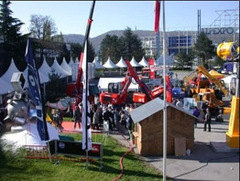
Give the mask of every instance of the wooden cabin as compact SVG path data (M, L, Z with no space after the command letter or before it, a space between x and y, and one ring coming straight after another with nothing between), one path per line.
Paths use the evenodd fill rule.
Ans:
M163 155L163 115L164 101L158 98L157 98L131 111L130 114L133 120L134 124L133 137L133 141L137 148L138 153L143 156L156 156ZM167 110L167 155L184 155L187 149L193 150L194 144L194 123L195 117L190 114L183 109L172 104L166 104Z

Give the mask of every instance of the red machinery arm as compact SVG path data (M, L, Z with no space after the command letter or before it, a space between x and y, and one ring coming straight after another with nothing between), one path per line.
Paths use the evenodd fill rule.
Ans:
M140 87L143 93L144 92L146 94L148 101L153 99L157 97L163 93L164 89L162 86L158 86L156 87L151 91L144 82L140 80L136 72L133 68L128 60L125 61L128 67L128 71L129 75L133 77ZM171 85L170 79L168 75L166 75L167 91L167 101L171 103L172 102L172 98ZM137 94L136 92L135 96ZM143 102L143 99L142 100Z
M128 60L125 60L126 64L128 68L128 72L131 77L133 77L140 87L142 91L146 94L149 100L153 99L151 92L151 90L147 87L145 83L140 80L136 72L133 68Z

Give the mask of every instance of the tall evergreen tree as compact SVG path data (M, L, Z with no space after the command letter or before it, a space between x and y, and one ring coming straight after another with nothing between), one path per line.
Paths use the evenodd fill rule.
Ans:
M82 51L82 45L78 43L70 43L71 50L69 51L71 52L70 55L75 61L76 58L80 58L79 57Z
M112 61L115 63L117 63L119 60L121 55L120 48L121 47L119 39L116 35L110 36L112 35L106 35L102 42L101 41L100 53L100 57L105 63L110 55Z
M198 37L197 40L197 42L195 44L195 49L197 53L197 54L202 60L203 65L205 66L206 64L206 60L210 59L211 58L216 54L214 50L215 48L212 42L207 36L204 32L201 32Z
M11 2L7 0L2 0L2 2L0 5L0 37L2 37L3 41L1 44L2 51L1 53L0 60L3 73L8 67L10 63L11 58L13 58L14 59L17 66L20 70L21 72L26 66L26 64L24 60L24 56L26 44L26 41L28 34L23 35L20 33L20 29L23 24L19 19L15 18L12 17L12 12L9 6L10 6Z
M145 54L143 47L142 49L142 44L140 38L139 39L138 35L134 34L133 33L131 29L132 28L127 27L127 28L124 32L124 33L122 37L120 37L120 41L122 49L121 51L123 56L129 60L134 56L136 60L140 60Z
M119 37L115 35L111 36L112 35L106 35L106 36L103 40L100 47L100 56L102 60L106 61L108 57L109 56L110 56L113 62L116 63L120 60L121 56L129 60L134 56L136 58L134 59L141 60L145 53L143 47L142 49L142 44L140 39L137 34L133 34L132 30L129 28L127 28L124 32L123 36Z
M95 51L91 42L88 42L88 53L87 51L88 55L87 57L90 58L86 61L91 62L94 60L95 55Z

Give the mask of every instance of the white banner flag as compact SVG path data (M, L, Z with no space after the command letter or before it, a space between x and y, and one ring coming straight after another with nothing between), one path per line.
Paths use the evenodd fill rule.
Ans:
M90 112L90 107L88 99L89 92L88 88L88 73L87 54L87 42L86 40L82 60L82 78L83 88L82 107L82 149L88 151L92 150L92 141L90 123L91 125Z

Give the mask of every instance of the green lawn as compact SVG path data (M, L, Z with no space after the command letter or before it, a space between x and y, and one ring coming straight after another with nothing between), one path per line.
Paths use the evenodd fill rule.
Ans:
M93 135L93 141L102 143L104 152L103 161L103 168L99 171L99 161L89 163L87 169L85 166L85 162L81 162L63 161L61 160L59 164L55 164L56 160L51 163L48 159L24 159L25 150L19 150L14 153L10 151L3 151L2 146L0 148L0 180L17 181L24 180L63 181L81 180L82 181L86 180L97 181L105 181L112 180L118 176L121 172L119 161L120 158L128 149L119 145L116 140L110 137L106 137L104 141L104 135ZM120 180L127 181L137 181L162 180L162 175L155 169L149 165L139 159L134 153L130 153L123 159L124 169L124 174ZM67 134L68 136L72 136L76 140L81 140L81 135L77 134Z

